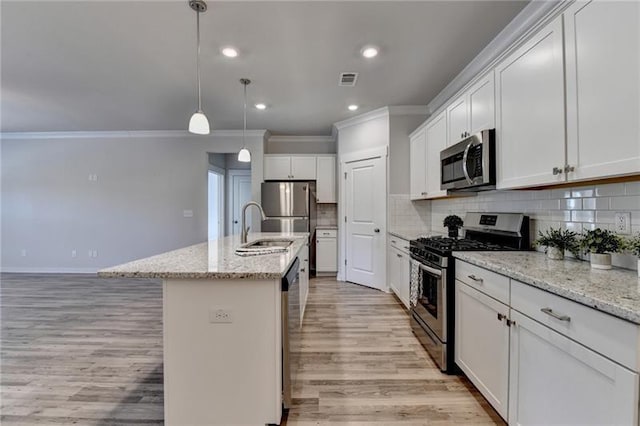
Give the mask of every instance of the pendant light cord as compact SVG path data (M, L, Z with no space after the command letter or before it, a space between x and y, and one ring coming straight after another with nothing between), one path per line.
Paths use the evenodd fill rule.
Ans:
M200 68L200 11L196 11L196 17L197 24L196 22L197 32L197 79L198 101L198 111L200 112L202 111L201 104L201 91Z
M249 83L243 83L244 89L244 107L243 105L244 111L243 132L243 147L247 146L246 145L245 138L246 127L247 107L247 84Z

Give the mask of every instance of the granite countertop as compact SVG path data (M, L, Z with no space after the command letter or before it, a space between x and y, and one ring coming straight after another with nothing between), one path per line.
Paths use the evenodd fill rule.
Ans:
M407 240L414 240L420 237L427 237L431 234L427 231L415 230L403 230L389 230L388 233L393 236Z
M308 233L250 233L248 240L290 238L295 240L285 252L253 256L239 256L235 254L235 249L241 244L239 235L225 237L218 240L214 240L108 268L99 271L97 276L109 278L115 277L201 279L279 279L286 273L298 254L308 241Z
M454 256L462 260L517 280L637 324L640 324L640 282L636 271L623 269L601 270L592 269L588 262L569 259L562 261L548 259L545 254L538 252L455 252Z

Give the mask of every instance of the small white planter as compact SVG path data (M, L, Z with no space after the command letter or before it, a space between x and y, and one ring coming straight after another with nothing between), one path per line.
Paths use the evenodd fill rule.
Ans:
M548 258L554 260L563 260L564 258L564 250L562 250L556 247L547 247L547 251L546 253Z
M597 269L608 270L612 268L611 263L611 254L607 253L603 254L594 253L590 253L590 263L592 268Z

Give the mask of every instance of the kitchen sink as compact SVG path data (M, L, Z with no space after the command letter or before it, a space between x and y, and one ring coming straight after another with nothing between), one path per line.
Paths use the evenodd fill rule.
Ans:
M267 240L258 240L247 243L241 246L242 249L250 249L257 248L255 249L272 248L286 248L290 246L293 242L293 240L274 240L271 239Z
M270 254L286 251L289 246L293 243L293 240L285 239L259 239L239 246L235 251L237 255L244 256L250 256Z

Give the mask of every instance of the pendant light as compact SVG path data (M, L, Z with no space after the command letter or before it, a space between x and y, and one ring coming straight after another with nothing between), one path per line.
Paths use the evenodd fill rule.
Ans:
M205 135L210 134L210 129L209 122L205 114L203 113L201 103L201 92L200 69L200 13L207 11L207 6L204 0L190 0L189 5L196 13L197 41L197 81L198 103L198 110L191 116L188 129L190 133Z
M245 135L246 131L247 101L247 87L251 82L249 79L243 78L239 81L244 87L244 102L243 106L244 112L243 131L242 135L243 141L243 145L242 149L238 152L238 162L251 162L251 156L250 152L246 147Z

